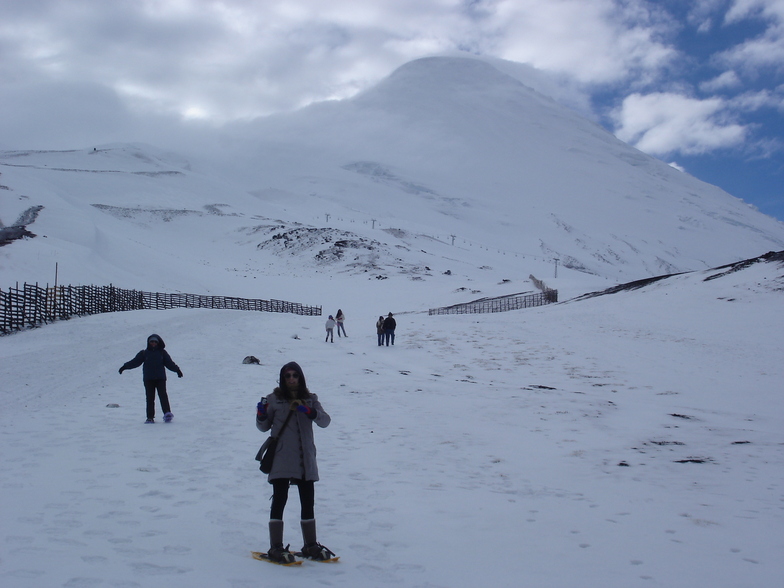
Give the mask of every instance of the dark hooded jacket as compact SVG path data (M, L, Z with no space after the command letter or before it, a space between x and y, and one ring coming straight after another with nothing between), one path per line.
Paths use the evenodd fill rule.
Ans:
M174 372L179 373L180 369L165 349L165 344L161 337L156 334L148 336L146 349L142 350L131 360L127 362L122 366L123 370L128 369L133 369L142 365L143 367L143 380L157 380L161 379L166 380L166 368ZM149 343L152 338L156 338L159 343L153 348Z

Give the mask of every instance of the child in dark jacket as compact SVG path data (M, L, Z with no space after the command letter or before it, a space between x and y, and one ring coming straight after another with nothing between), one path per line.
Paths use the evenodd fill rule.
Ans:
M164 422L170 422L173 418L166 389L166 369L177 373L178 377L183 378L183 373L165 349L165 344L159 335L153 334L147 338L147 347L139 352L133 359L125 363L119 370L120 375L125 370L143 366L143 379L146 395L146 412L147 418L146 423L154 423L155 411L155 396L157 392L164 415Z

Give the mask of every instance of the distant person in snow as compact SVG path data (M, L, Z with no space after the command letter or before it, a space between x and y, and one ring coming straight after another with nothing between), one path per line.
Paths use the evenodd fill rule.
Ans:
M384 342L384 317L380 315L376 325L377 334L378 340L378 346L383 346Z
M344 325L345 316L342 310L340 309L336 312L335 318L337 325L337 331L340 338L341 334L341 329L343 332L343 336L347 336Z
M334 328L336 323L332 315L329 316L325 324L326 332L326 337L325 342L330 341L334 343Z
M164 417L164 422L169 422L173 419L166 388L166 368L178 374L179 379L183 377L183 373L165 349L165 344L159 335L153 334L147 338L147 347L139 352L133 359L125 363L119 370L120 375L125 370L143 366L143 379L146 395L146 412L147 418L146 423L154 423L155 411L155 396L157 391Z
M278 387L257 404L256 425L261 432L270 431L278 440L272 467L267 479L273 487L273 493L269 524L270 548L267 554L270 560L280 563L294 562L294 555L283 545L284 527L283 516L291 484L298 487L301 508L300 525L304 544L300 554L310 559L327 560L336 555L317 541L314 507L314 483L319 480L313 431L313 423L323 428L330 424L331 418L321 405L317 396L308 390L302 368L295 362L290 362L281 367Z
M386 347L390 345L390 339L393 346L394 344L395 336L396 322L392 315L391 311L384 320L383 324Z

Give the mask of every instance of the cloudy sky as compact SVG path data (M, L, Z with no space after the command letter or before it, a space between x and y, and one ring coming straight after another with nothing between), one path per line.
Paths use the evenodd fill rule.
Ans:
M761 210L784 221L784 0L189 0L2 0L0 10L0 149L80 148L105 142L144 141L168 147L187 144L189 132L297 108L317 100L346 98L380 80L403 63L422 56L460 53L493 57L531 65L550 80L560 100L577 107L625 141L757 206Z

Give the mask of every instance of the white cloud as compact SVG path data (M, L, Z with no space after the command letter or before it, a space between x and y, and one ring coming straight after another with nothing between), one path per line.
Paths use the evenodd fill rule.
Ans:
M0 133L6 142L15 140L12 131L25 139L45 136L47 127L40 127L36 120L49 120L55 111L69 114L69 124L51 124L51 135L78 127L80 136L106 136L111 129L139 128L128 120L169 120L175 129L181 123L215 125L297 108L315 101L346 98L376 82L407 61L432 54L467 54L505 59L530 68L512 74L589 116L588 92L598 88L632 93L616 113L618 134L650 153L674 152L695 153L738 143L748 131L726 117L730 107L748 111L753 103L773 105L780 94L745 95L733 101L696 100L676 94L674 88L692 88L676 70L689 61L673 47L674 33L685 24L674 22L655 1L645 0L334 0L221 0L29 0L0 4L0 108L19 114L13 121L0 121ZM699 86L705 93L738 91L750 65L784 58L779 33L784 16L784 0L735 0L725 22L761 17L770 24L767 34L722 55L725 72ZM690 26L708 31L726 9L726 0L700 0L688 9ZM36 94L41 88L87 88L84 105L62 104L56 90ZM108 108L122 111L114 125L103 113ZM89 108L90 96L96 96L96 109ZM35 133L24 133L25 124L35 128ZM36 118L32 104L45 113Z
M689 154L700 154L716 149L736 146L743 142L747 134L746 127L725 120L727 104L719 98L701 100L673 93L655 93L647 95L633 94L624 99L622 106L614 113L617 137L654 156L674 153Z
M719 57L721 61L737 68L742 68L748 70L755 70L761 67L772 67L781 72L784 61L784 0L734 0L725 18L726 23L735 24L745 20L752 19L766 23L766 28L763 34L756 38L748 40L722 53Z
M530 63L536 67L589 85L657 76L675 54L661 39L664 23L644 0L473 0L375 0L363 3L352 0L284 0L207 2L203 0L151 0L106 2L102 0L32 0L0 4L0 46L5 46L2 73L17 68L48 80L104 85L126 98L130 107L140 112L182 116L193 112L194 105L217 122L240 119L298 107L316 100L347 97L374 83L405 62L421 56L461 51Z
M762 108L775 108L782 109L784 106L784 96L766 90L754 92L746 92L732 98L728 103L735 109L739 111L749 112L758 110Z
M742 86L742 82L736 72L730 70L724 72L711 80L701 83L699 87L704 92L710 93L725 90L733 89Z
M784 1L780 0L733 0L732 4L726 15L726 22L736 22L748 18L759 17L772 18L781 22L784 18Z
M699 33L708 33L713 29L717 21L721 19L722 12L726 6L726 0L697 0L689 3L689 11L687 15L687 20Z
M626 79L635 75L655 75L675 57L675 51L658 38L667 30L667 23L644 2L634 1L621 3L610 0L552 0L545 2L537 0L506 0L498 3L498 9L493 22L500 34L497 40L499 56L511 60L529 63L539 68L568 74L587 84L606 83Z

